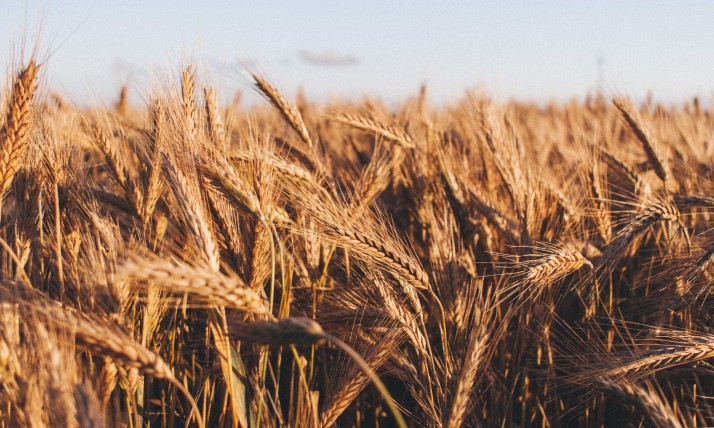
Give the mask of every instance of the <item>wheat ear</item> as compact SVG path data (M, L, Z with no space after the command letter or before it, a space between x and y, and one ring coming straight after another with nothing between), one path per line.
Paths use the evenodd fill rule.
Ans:
M664 159L659 153L653 139L646 130L642 128L629 109L625 104L619 101L615 100L614 105L620 112L626 122L642 145L649 162L652 166L658 176L665 184L669 183L671 176L670 170Z
M30 61L26 67L19 73L14 81L10 97L10 102L1 135L2 141L0 148L0 192L2 196L7 192L27 150L33 123L33 98L36 88L36 83L39 67L34 61Z
M289 103L276 88L271 85L265 80L256 74L251 73L258 89L270 102L278 111L286 121L308 146L312 147L313 143L299 110Z
M413 149L415 145L411 138L407 133L392 126L386 125L369 118L343 113L329 116L332 119L355 128L374 133L388 140L396 143L405 148Z
M163 260L157 257L144 255L130 255L118 268L118 272L121 276L148 283L154 282L175 292L191 294L205 299L215 304L256 314L268 314L268 309L267 301L251 289L238 278L230 278L214 270L195 267L180 262Z

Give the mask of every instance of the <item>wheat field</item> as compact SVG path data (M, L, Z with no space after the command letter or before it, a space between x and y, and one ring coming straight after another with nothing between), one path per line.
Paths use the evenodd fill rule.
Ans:
M0 308L0 425L5 426L437 427L712 426L714 323L710 298L714 259L712 227L714 131L713 113L696 99L676 107L596 96L563 104L498 103L475 91L446 107L432 108L426 88L393 108L377 99L319 104L287 97L261 74L253 73L254 90L266 98L259 106L219 105L220 95L190 65L135 103L129 103L125 86L112 109L79 109L44 85L43 72L53 64L30 60L17 65L2 93L0 149Z

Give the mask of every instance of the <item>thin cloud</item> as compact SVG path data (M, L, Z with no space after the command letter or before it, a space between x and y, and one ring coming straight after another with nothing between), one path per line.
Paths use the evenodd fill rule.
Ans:
M321 66L348 66L357 65L359 62L358 58L352 55L341 55L328 52L318 53L306 50L299 51L299 58L303 61L309 64Z

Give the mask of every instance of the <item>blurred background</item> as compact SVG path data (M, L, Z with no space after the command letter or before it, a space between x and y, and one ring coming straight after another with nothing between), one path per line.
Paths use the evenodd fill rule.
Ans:
M309 100L325 101L335 97L357 99L369 94L393 103L417 93L422 82L428 85L432 102L442 104L458 99L466 88L479 90L499 99L515 98L544 103L552 99L561 101L602 90L607 95L624 94L643 100L650 92L658 102L677 103L698 95L707 104L714 93L714 2L700 1L532 1L484 2L373 1L347 2L324 1L126 1L54 0L0 2L0 66L9 71L18 57L18 47L31 48L39 37L40 58L49 57L46 76L51 88L79 105L100 105L114 102L122 85L129 84L131 102L141 103L150 86L164 80L189 60L199 66L199 77L217 87L229 99L237 89L249 93L245 65L260 71L289 96L302 87Z

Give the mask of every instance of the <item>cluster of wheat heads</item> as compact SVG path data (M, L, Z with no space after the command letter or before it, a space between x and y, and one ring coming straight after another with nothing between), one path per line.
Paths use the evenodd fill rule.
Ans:
M714 274L714 238L711 234L713 115L695 101L677 109L599 98L542 107L516 102L496 103L474 92L438 111L429 106L426 90L391 110L378 100L323 105L288 99L260 75L254 74L255 88L268 102L255 108L221 107L217 91L199 80L195 70L187 66L175 81L147 98L145 109L130 105L125 87L114 109L78 109L38 85L47 66L28 61L11 75L1 103L0 334L0 425L5 426L358 426L704 426L712 424L714 329L710 283Z

